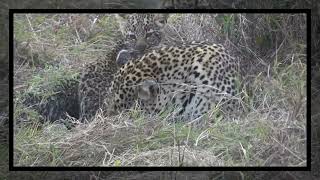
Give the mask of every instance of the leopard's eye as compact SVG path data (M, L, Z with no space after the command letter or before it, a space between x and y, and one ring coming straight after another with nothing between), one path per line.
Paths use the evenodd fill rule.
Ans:
M154 32L147 32L146 34L146 38L151 37L153 33Z
M146 33L146 38L151 37L153 35L154 31L152 30L148 30Z
M158 22L162 24L165 24L167 22L164 20L159 20Z
M127 36L127 38L132 39L136 39L136 35L132 33L129 33Z
M135 39L136 39L136 36L133 34L132 34L128 36L130 37L128 38Z

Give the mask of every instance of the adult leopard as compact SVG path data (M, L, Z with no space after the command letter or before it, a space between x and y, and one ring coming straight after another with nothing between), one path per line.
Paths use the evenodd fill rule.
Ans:
M185 120L189 120L200 117L219 105L220 109L223 113L229 113L235 110L237 106L237 97L236 99L237 89L236 83L238 76L238 63L227 51L222 45L205 43L192 43L179 46L165 47L155 50L146 54L138 60L129 62L122 67L115 76L110 89L110 114L118 113L133 106L136 101L139 105L143 109L151 113L158 113L165 109L172 107L177 110L177 115Z

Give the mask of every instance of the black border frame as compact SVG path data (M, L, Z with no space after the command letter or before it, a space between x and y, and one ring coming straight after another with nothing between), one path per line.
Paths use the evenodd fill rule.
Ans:
M105 170L114 171L114 170L121 171L140 171L144 170L155 171L207 171L211 170L220 171L311 171L311 100L310 102L311 94L311 9L214 9L210 10L198 9L187 10L177 9L9 9L9 171L80 171L101 171ZM78 167L74 166L70 167L38 166L14 166L13 161L14 156L13 152L14 148L13 139L13 116L14 112L13 93L13 75L14 69L13 64L14 47L13 40L13 20L14 14L18 14L20 13L24 14L31 13L58 13L56 14L65 13L72 13L76 14L81 13L90 13L94 14L107 13L247 13L268 14L272 13L281 14L295 14L299 13L306 14L307 22L307 90L307 120L306 124L307 132L307 166L299 167L274 166L270 167L249 166L247 167L243 166L217 167L142 167L138 166L130 167L103 167L99 166L95 167L84 167L80 166Z

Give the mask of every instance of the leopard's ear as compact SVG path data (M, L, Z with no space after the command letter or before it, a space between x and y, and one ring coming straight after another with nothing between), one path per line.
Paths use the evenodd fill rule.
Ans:
M167 20L169 16L169 14L155 14L154 17L154 21L156 25L162 28L167 24Z
M154 99L157 95L159 91L159 84L154 80L144 80L138 87L137 91L138 95L139 98L143 100L150 100Z
M131 58L131 55L129 51L124 49L122 50L117 54L116 61L117 65L122 66L128 62Z

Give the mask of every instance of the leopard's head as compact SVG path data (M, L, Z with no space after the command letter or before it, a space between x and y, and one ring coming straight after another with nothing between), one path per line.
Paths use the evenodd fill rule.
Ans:
M117 14L116 17L120 27L120 30L124 38L124 42L123 47L119 52L116 59L117 64L122 65L126 63L131 60L136 59L140 57L150 48L158 46L162 40L164 28L167 22L168 14Z

